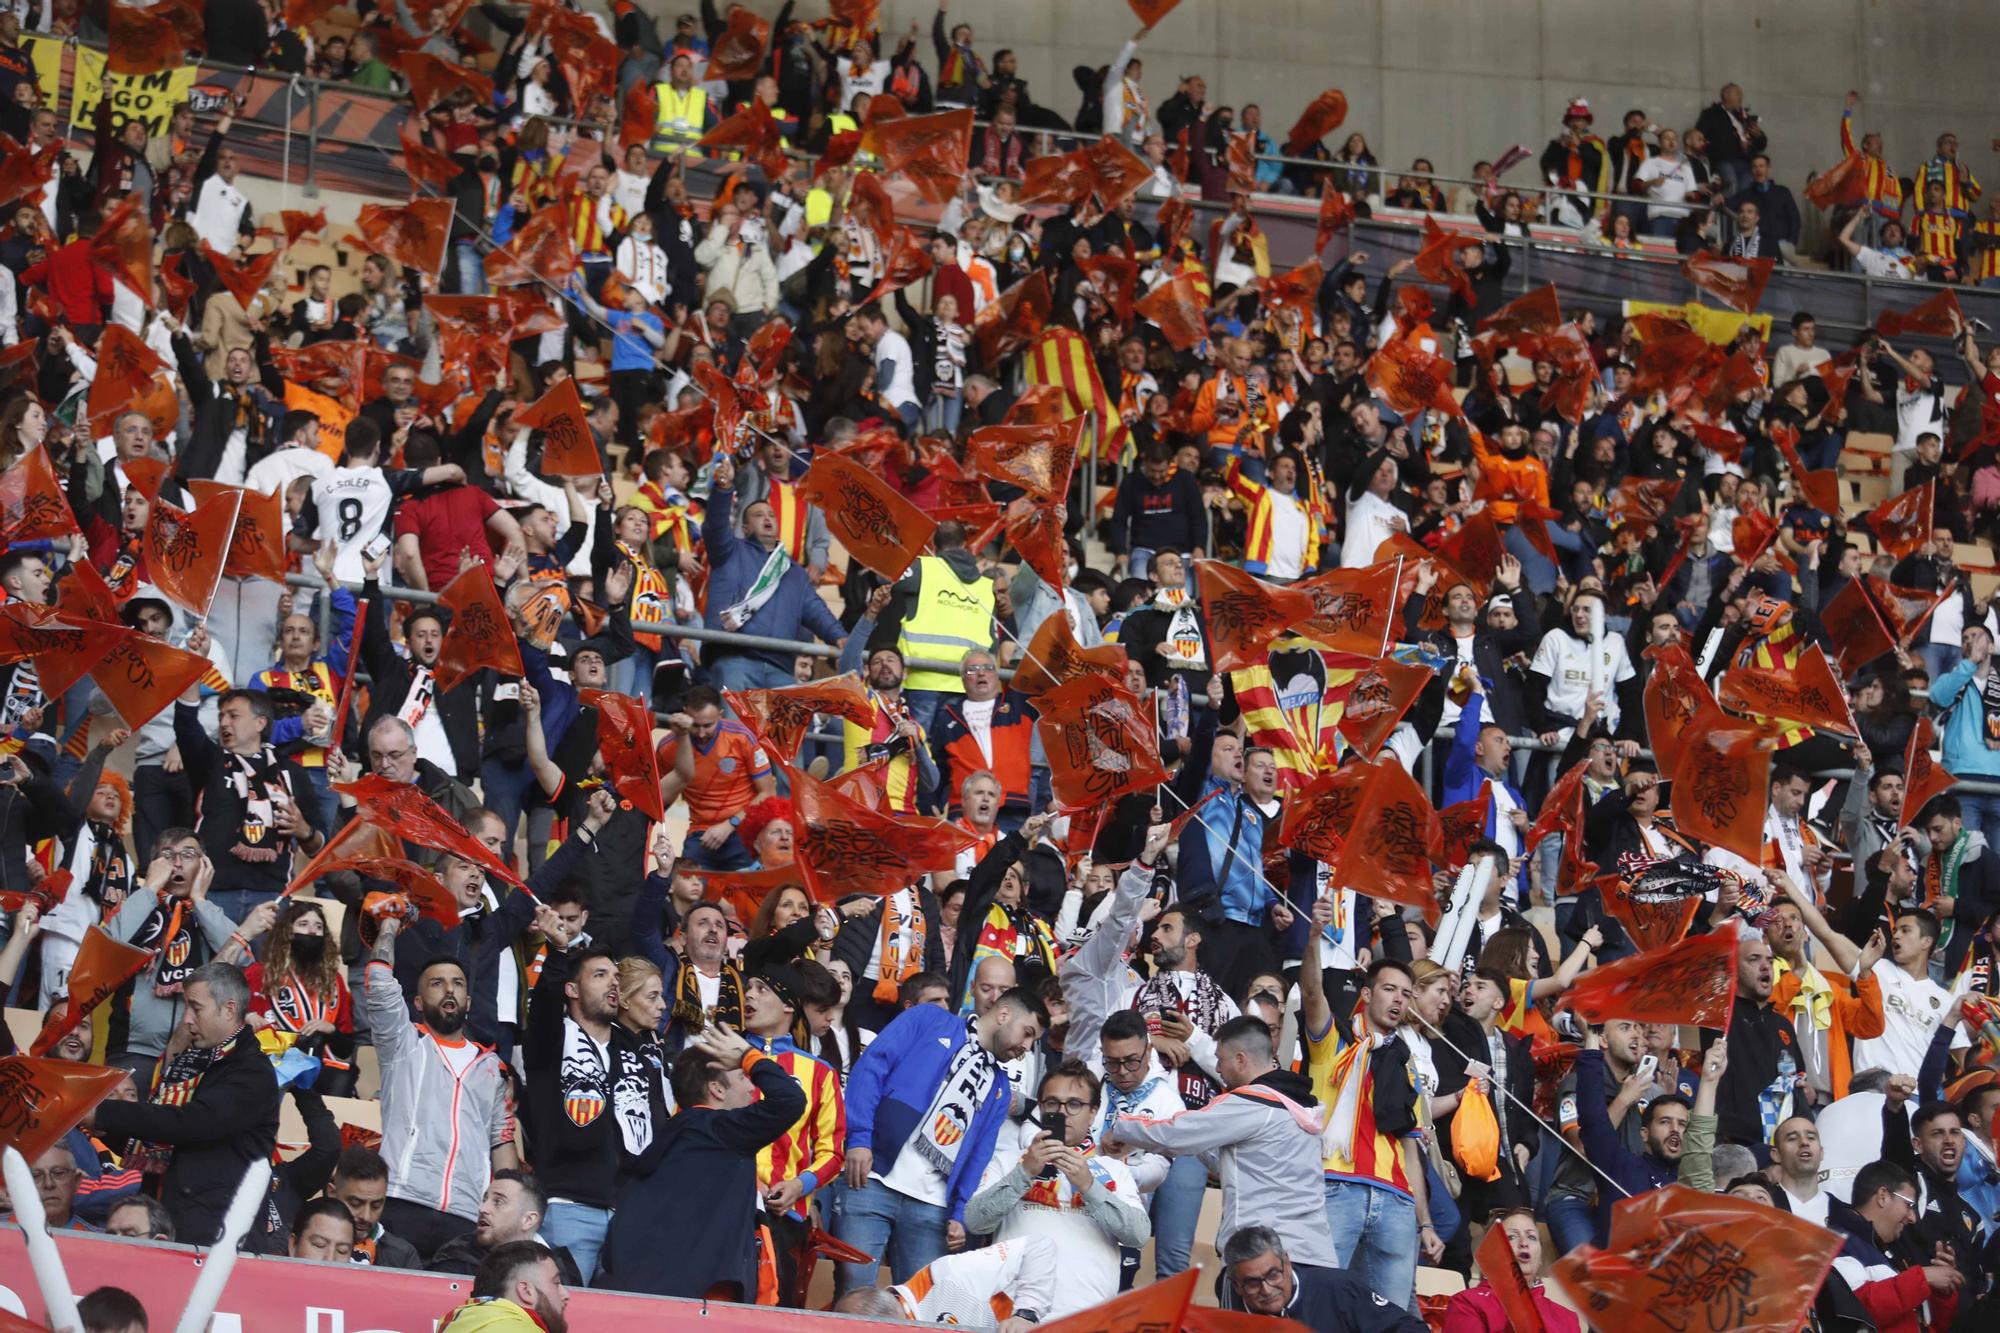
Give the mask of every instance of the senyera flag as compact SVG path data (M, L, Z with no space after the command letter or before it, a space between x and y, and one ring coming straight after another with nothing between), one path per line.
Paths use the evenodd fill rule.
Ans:
M1737 989L1738 936L1734 930L1721 929L1593 969L1580 978L1563 999L1563 1006L1595 1025L1615 1018L1639 1022L1674 1023L1721 1029L1727 1026Z
M646 705L632 695L585 689L579 696L584 705L599 709L598 741L613 788L621 798L656 822L664 819L660 776L652 739L653 717Z

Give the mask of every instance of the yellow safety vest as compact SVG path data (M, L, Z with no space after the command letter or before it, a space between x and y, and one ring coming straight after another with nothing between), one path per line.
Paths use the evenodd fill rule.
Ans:
M970 584L963 583L942 557L924 556L917 561L918 589L901 628L899 647L907 659L919 657L958 664L969 651L990 649L993 637L994 589L991 579L977 578ZM958 673L911 668L906 675L905 688L952 693L964 693Z
M703 136L707 94L700 86L694 86L683 92L677 92L669 81L655 85L658 105L654 149L668 155L688 154L697 157L702 156L693 146Z

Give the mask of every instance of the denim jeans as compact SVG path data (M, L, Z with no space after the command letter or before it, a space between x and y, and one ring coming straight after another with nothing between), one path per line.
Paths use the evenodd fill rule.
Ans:
M923 429L955 436L962 418L964 402L962 396L936 394L923 406Z
M1929 673L1931 681L1935 681L1958 664L1962 658L1962 647L1955 643L1924 643L1919 646L1919 656Z
M688 867L728 871L747 870L755 863L755 859L733 830L720 846L712 850L704 846L696 830L690 829L681 849L680 858Z
M551 1246L567 1248L577 1265L584 1286L589 1286L598 1267L599 1257L612 1215L612 1210L566 1201L550 1201L540 1229L541 1239Z
M338 798L332 787L326 768L322 765L303 769L315 808L316 826L329 839L336 830L338 813Z
M1128 577L1139 579L1147 579L1154 554L1154 549L1134 546L1128 553Z
M485 295L487 291L483 263L477 243L468 239L455 243L454 252L458 283L458 294L474 296Z
M640 698L650 709L652 696L651 687L656 659L653 650L639 645L630 656L611 667L613 691Z
M782 688L796 685L797 681L789 668L779 666L761 657L738 651L729 651L709 663L710 681L719 689L738 691L765 688Z
M880 1261L886 1257L894 1282L903 1282L946 1253L947 1210L900 1193L872 1180L864 1189L843 1191L834 1233L842 1241L879 1258L875 1264L841 1263L835 1280L839 1292L874 1285Z
M1208 1168L1197 1156L1174 1158L1168 1175L1154 1192L1151 1203L1151 1214L1155 1244L1156 1278L1164 1278L1186 1270L1190 1262L1191 1249L1208 1183Z
M1503 542L1506 550L1520 561L1524 578L1530 590L1539 595L1546 595L1553 592L1558 571L1556 565L1533 544L1516 523L1504 529Z
M275 891L233 889L210 891L209 901L226 915L234 923L240 925L255 908L265 902L274 901L278 895Z
M1417 1231L1414 1200L1408 1194L1355 1181L1337 1180L1325 1183L1326 1211L1332 1242L1341 1266L1362 1280L1370 1290L1407 1310L1414 1310Z
M1995 838L2000 838L2000 796L1985 794L1957 793L1966 830L1983 834L1990 844Z
M525 760L511 764L488 758L482 761L480 772L481 789L485 806L501 819L505 828L505 841L510 857L524 809L536 783L532 768Z
M1595 1239L1595 1208L1589 1199L1570 1196L1549 1197L1545 1209L1545 1219L1549 1228L1553 1250L1552 1258L1558 1258Z

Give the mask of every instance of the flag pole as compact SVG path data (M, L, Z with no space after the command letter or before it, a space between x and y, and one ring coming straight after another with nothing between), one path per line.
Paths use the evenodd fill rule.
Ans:
M364 635L370 599L364 597L358 604L348 652L348 660L337 699L330 733L326 749L336 749L340 746L349 712L352 691L357 677L358 653Z
M82 1324L75 1297L57 1246L47 1229L45 1211L27 1162L15 1147L9 1145L4 1152L4 1177L8 1193L14 1204L15 1218L23 1232L32 1271L43 1300L47 1325L56 1330L82 1329Z

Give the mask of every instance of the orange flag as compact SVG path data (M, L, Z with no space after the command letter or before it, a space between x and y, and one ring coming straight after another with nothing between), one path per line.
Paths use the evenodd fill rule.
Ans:
M1168 779L1159 751L1157 722L1150 700L1143 702L1124 688L1099 678L1088 677L1066 683L1042 695L1037 702L1037 731L1050 764L1055 797L1066 810L1081 811L1104 807L1125 794L1158 786Z
M1038 267L1031 275L1009 288L977 313L970 327L982 365L993 366L1037 337L1046 326L1052 310L1052 292L1046 271Z
M1581 834L1584 797L1582 782L1589 761L1585 760L1576 763L1559 778L1543 801L1542 809L1523 842L1523 853L1533 850L1544 838L1559 831L1574 835Z
M58 1143L128 1075L125 1070L52 1059L14 1055L0 1058L0 1104L9 1108L6 1116L0 1119L0 1146L12 1147L30 1162Z
M1309 319L1317 305L1319 291L1325 275L1323 266L1316 256L1284 274L1275 276L1263 282L1263 300L1273 306L1295 306Z
M1808 201L1823 209L1857 205L1866 201L1868 195L1867 176L1867 159L1859 154L1849 154L1839 163L1825 171L1815 174L1805 187L1804 194Z
M911 228L898 226L895 231L890 247L883 253L879 279L874 289L867 294L864 304L875 303L894 292L908 287L928 276L935 266L935 261L926 245L920 242ZM786 326L766 324L766 328Z
M44 447L34 446L0 475L0 546L47 538L61 538L81 531Z
M902 174L926 201L939 206L950 203L967 171L973 127L973 111L970 107L928 115L907 117L875 125L871 131L886 171Z
M1108 253L1091 257L1079 262L1078 266L1091 280L1093 285L1117 314L1122 323L1130 324L1134 311L1139 265L1133 260Z
M770 179L782 179L788 164L778 123L770 113L770 108L761 101L752 101L719 122L698 140L698 146L711 149L722 148L738 150L743 158L759 165Z
M1149 28L1156 25L1179 4L1181 0L1128 0L1129 5L1135 15L1141 19L1142 24Z
M493 81L479 72L426 52L413 50L405 53L396 62L410 88L410 95L419 113L427 112L441 102L463 90L471 91L475 104L491 105L494 91Z
M1201 1270L1197 1268L1126 1292L1089 1309L1052 1321L1043 1327L1043 1333L1157 1333L1191 1326L1183 1321L1202 1316L1191 1302L1195 1281ZM1274 1333L1285 1333L1283 1323L1264 1323Z
M148 576L166 598L198 619L205 618L229 556L242 492L231 487L186 511L157 498L152 504L144 535L143 550Z
M1298 582L1289 591L1303 593L1312 600L1311 616L1295 626L1294 633L1327 648L1366 657L1377 657L1387 651L1399 606L1400 561L1390 560L1359 569L1338 569Z
M750 871L730 872L689 869L686 873L696 874L703 881L703 901L727 905L734 910L740 922L746 925L754 919L764 899L782 888L797 887L813 898L803 867L793 863Z
M1793 479L1801 494L1812 507L1832 518L1842 513L1838 469L1808 470L1797 450L1798 429L1785 423L1770 427L1770 436L1792 471Z
M442 267L454 211L453 201L449 199L421 199L401 206L370 204L362 205L356 220L356 228L374 251L433 279L437 277Z
M459 924L461 917L456 901L439 878L413 863L401 858L399 846L397 856L385 857L348 856L329 861L320 868L320 874L348 871L365 878L395 885L416 907L420 916L434 920L443 928L450 929Z
M1836 424L1844 417L1844 405L1848 388L1859 368L1859 360L1844 365L1838 359L1820 366L1817 373L1827 392L1827 402L1821 413L1822 424L1828 428Z
M1619 485L1610 498L1608 513L1614 527L1631 525L1643 535L1650 535L1681 492L1684 482L1675 478L1649 479L1629 478Z
M821 176L827 172L851 163L860 150L863 134L858 130L839 131L829 138L821 155L813 164L813 182L817 183ZM646 122L646 135L650 134L656 119L656 98L655 109L648 112Z
M1957 778L1931 758L1931 750L1937 743L1936 727L1932 720L1926 717L1919 719L1906 746L1904 761L1904 794L1898 817L1898 828L1906 827L1920 817L1926 805L1935 797L1949 791Z
M1408 416L1427 410L1435 410L1449 416L1461 416L1462 412L1452 392L1453 374L1450 364L1411 341L1399 338L1391 340L1378 349L1367 363L1366 383L1401 415Z
M334 788L355 798L360 818L402 840L452 855L483 867L512 885L526 889L525 883L485 845L470 835L458 821L412 784L395 782L375 773L348 783L334 784Z
M1079 416L1060 423L985 427L973 432L966 443L966 462L974 471L994 480L1016 486L1046 501L1059 502L1066 496L1086 418Z
M1964 325L1963 315L1953 291L1947 287L1936 295L1905 311L1887 311L1878 317L1875 329L1887 338L1913 333L1947 338L1955 336Z
M1185 239L1193 220L1193 207L1183 198L1176 196L1161 203L1156 219L1159 247L1162 255L1170 258L1180 253L1181 242Z
M386 859L400 857L403 852L401 841L385 829L362 818L355 818L331 835L321 849L295 876L285 889L286 894L296 893L339 867L334 864L345 859Z
M1328 89L1320 94L1305 108L1287 136L1284 149L1287 155L1299 155L1344 122L1348 107L1344 93L1338 89Z
M1753 565L1776 542L1781 530L1775 518L1759 511L1741 513L1732 523L1732 541L1737 562L1745 566ZM1789 559L1779 547L1775 553L1780 562L1790 567Z
M38 152L22 145L8 135L0 134L0 198L18 199L36 192L54 177L58 159L68 148L60 138Z
M1869 595L1863 578L1849 581L1821 611L1821 624L1834 644L1843 671L1852 675L1877 658L1894 650L1896 646L1873 599Z
M612 786L622 798L654 822L664 821L660 774L652 738L654 720L649 708L637 698L626 694L587 689L579 692L582 704L599 709L598 742Z
M938 819L882 814L779 760L791 784L797 862L815 899L828 902L850 893L891 894L931 871L951 868L958 854L975 844L978 837L961 826Z
M1314 249L1314 255L1322 253L1335 234L1353 223L1356 215L1352 204L1345 195L1335 188L1331 176L1323 182L1321 200L1316 222Z
M514 286L537 281L538 277L557 284L564 283L579 267L565 203L557 202L536 210L504 245L485 256L483 266L489 283L496 286Z
M1247 131L1228 134L1226 154L1227 188L1233 194L1248 194L1256 191L1256 136Z
M88 928L71 965L64 1004L52 1006L28 1052L32 1056L44 1056L153 959L152 951L116 941L98 926Z
M1406 664L1384 657L1373 662L1351 682L1336 730L1364 757L1371 758L1377 755L1385 741L1434 675L1425 667Z
M1704 250L1696 252L1681 264L1681 271L1695 286L1715 296L1727 306L1747 315L1755 311L1767 284L1776 261L1772 258L1745 259L1716 256Z
M1317 775L1304 788L1291 795L1284 804L1278 842L1283 846L1304 852L1330 865L1338 860L1359 814L1364 788L1373 770L1365 763L1356 763Z
M453 612L438 658L435 687L438 692L448 691L480 669L490 667L503 676L520 676L525 673L515 633L487 565L482 563L462 570L443 590L438 601Z
M146 391L155 375L167 368L166 363L135 334L119 323L106 325L93 351L99 367L90 389L86 413L91 418L103 418L125 409L133 399Z
M1648 647L1644 654L1655 661L1642 696L1648 736L1652 739L1659 774L1670 775L1677 769L1681 747L1696 716L1708 710L1720 718L1720 710L1685 646L1678 642L1663 646Z
M323 232L327 225L326 211L322 208L311 213L301 210L281 209L280 217L287 247L296 245L301 237L308 234L317 234Z
M1432 862L1443 857L1443 827L1436 810L1407 770L1394 758L1365 761L1350 766L1363 770L1361 799L1338 861L1332 866L1332 881L1365 895L1419 907L1433 924L1441 916L1432 881Z
M1916 636L1939 606L1958 591L1954 585L1934 592L1904 588L1872 575L1865 575L1862 580L1880 614L1883 625L1898 647L1909 648Z
M1933 520L1935 480L1891 498L1878 505L1865 516L1865 524L1883 551L1899 560L1911 554L1931 539L1934 528Z
M416 129L416 121L405 121L399 132L404 169L414 185L425 186L444 194L463 168L446 153L427 143Z
M1429 281L1448 286L1468 303L1474 300L1474 292L1469 276L1456 257L1461 249L1483 243L1481 238L1444 231L1427 213L1424 219L1424 242L1414 261L1415 271Z
M153 292L153 231L137 195L129 195L104 217L91 241L90 250L92 258L110 267L135 295L150 304Z
M1067 507L1059 504L1038 503L1028 497L1020 497L1011 502L1007 508L1005 529L1008 541L1043 581L1058 590L1066 586L1068 550L1063 529Z
M1745 724L1739 727L1709 726L1682 737L1681 753L1671 776L1673 783L1671 804L1676 823L1683 832L1729 850L1755 864L1760 861L1772 752L1764 746L1765 730Z
M597 476L603 473L604 467L587 420L587 413L573 376L565 376L554 384L536 401L516 413L513 420L516 426L537 428L543 432L542 473L553 476Z
M1111 211L1150 180L1152 168L1118 138L1104 138L1093 141L1078 152L1091 177L1091 193L1096 196L1103 211Z
M137 730L169 706L190 687L214 669L208 657L191 653L136 630L116 635L100 657L95 652L88 672L129 729Z
M1497 1223L1490 1226L1475 1255L1480 1275L1490 1286L1501 1306L1509 1333L1546 1333L1546 1325L1535 1302L1529 1276L1523 1273L1516 1259L1506 1229Z
M821 508L829 528L855 559L893 581L906 572L934 535L938 523L869 470L841 455L821 452L798 485L799 497Z
M1123 684L1128 656L1121 646L1109 644L1086 648L1077 641L1066 615L1054 615L1047 618L1034 634L1022 655L1012 685L1013 689L1032 699L1068 682L1085 677L1100 677L1114 684Z
M875 236L880 246L885 250L890 247L899 224L895 221L893 200L889 196L880 176L871 170L856 173L852 180L847 211L849 216Z
M1566 995L1562 1005L1595 1025L1616 1018L1640 1022L1680 1023L1713 1028L1726 1028L1737 991L1738 936L1734 930L1721 929L1594 969L1581 977Z
M1605 909L1617 920L1640 952L1648 952L1672 946L1683 939L1702 900L1697 892L1646 893L1634 882L1640 877L1613 874L1599 877L1597 883Z
M858 673L850 672L830 678L786 687L723 692L729 707L759 739L765 750L789 762L795 757L817 714L838 717L864 728L872 727L876 715L867 690Z
M715 37L706 68L701 76L702 80L738 81L753 79L761 72L763 59L771 34L771 23L741 5L732 5L727 13L725 30Z
M213 269L219 282L247 309L269 279L272 270L281 253L274 251L248 258L240 263L201 242L201 253Z
M1135 313L1156 325L1175 351L1184 351L1198 344L1206 335L1206 306L1194 272L1183 272L1172 279L1159 285L1134 304Z
M122 75L150 75L185 66L189 52L202 53L206 51L204 6L197 0L160 0L148 6L112 0L107 18L107 69L112 73Z
M1299 589L1277 587L1220 561L1196 560L1195 571L1203 615L1214 654L1213 670L1224 673L1261 661L1271 641L1281 633L1312 618L1317 610L1313 598Z
M1455 872L1469 862L1472 843L1484 837L1493 806L1493 790L1491 782L1481 784L1480 796L1446 807L1439 812L1444 838L1444 866Z
M240 504L223 569L226 576L264 579L283 584L290 563L285 548L286 527L283 500L278 493L266 494L205 479L192 479L189 483L198 508L217 496L233 493L240 496Z
M1762 718L1770 718L1850 736L1860 735L1840 682L1818 644L1812 644L1800 656L1796 666L1764 668L1753 665L1733 666L1721 674L1718 684L1718 701L1730 710Z
M1555 285L1551 282L1511 302L1478 321L1478 331L1499 333L1504 341L1511 341L1525 335L1552 335L1562 323L1559 299Z
M628 91L621 105L618 140L621 153L635 143L644 144L649 142L654 132L658 117L658 101L657 86L649 79L641 79Z
M1608 1249L1584 1245L1554 1264L1552 1276L1595 1329L1642 1330L1728 1329L1735 1333L1793 1333L1801 1327L1843 1243L1841 1234L1754 1200L1671 1185L1621 1199L1613 1205Z

